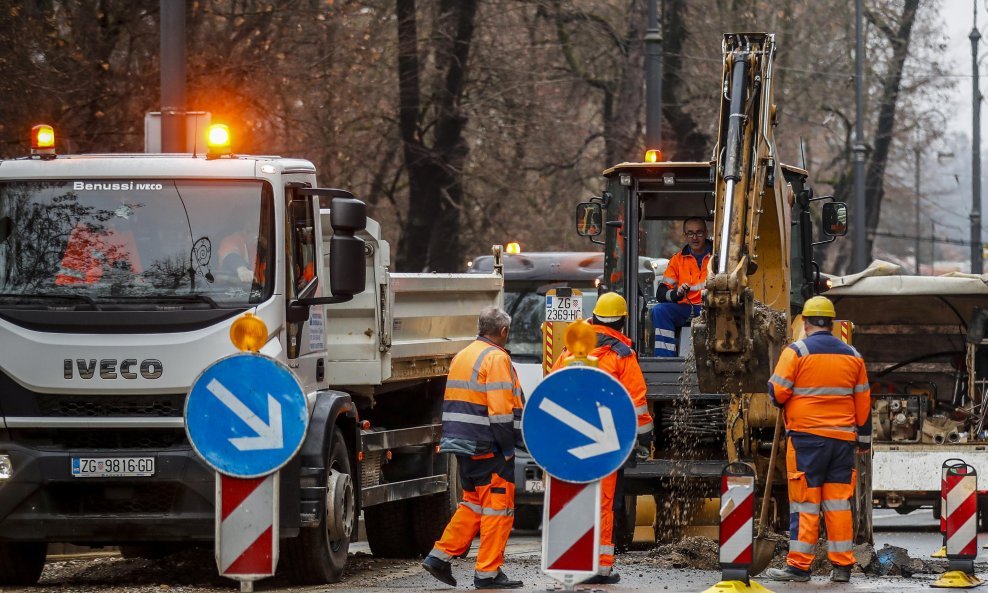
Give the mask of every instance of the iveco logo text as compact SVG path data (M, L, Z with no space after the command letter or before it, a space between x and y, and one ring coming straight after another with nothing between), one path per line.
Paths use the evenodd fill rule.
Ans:
M120 361L113 359L90 360L76 359L74 368L72 359L63 359L64 379L73 379L74 369L78 369L78 376L83 379L92 379L98 369L100 379L115 379L119 377L125 379L137 379L139 375L145 379L157 379L161 377L163 370L162 362L155 359L147 359L140 362L136 359L127 359Z
M141 183L132 181L118 182L99 182L95 183L75 181L73 184L73 191L110 191L133 190L163 190L163 183Z

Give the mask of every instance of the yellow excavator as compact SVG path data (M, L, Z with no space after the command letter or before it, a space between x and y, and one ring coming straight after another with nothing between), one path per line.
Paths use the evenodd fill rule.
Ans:
M605 247L605 270L600 291L617 291L628 299L630 311L627 329L639 355L656 424L651 459L625 471L626 510L617 543L655 539L657 522L674 515L693 522L703 502L717 499L722 468L731 461L751 462L766 493L763 516L780 526L788 524L784 461L779 442L780 422L766 392L768 379L781 349L793 339L793 321L805 300L828 287L812 257L813 247L847 233L847 208L830 197L814 197L805 170L780 163L774 137L778 114L773 99L774 34L736 33L724 35L719 133L712 162L666 162L652 146L643 162L623 162L604 171L606 185L603 193L577 206L577 233ZM662 257L681 249L682 223L689 218L704 218L712 232L712 250L700 314L676 334L676 357L655 357L651 311L658 301L638 276L638 256ZM822 202L823 241L813 241L817 202ZM715 512L708 528L693 531L716 537Z

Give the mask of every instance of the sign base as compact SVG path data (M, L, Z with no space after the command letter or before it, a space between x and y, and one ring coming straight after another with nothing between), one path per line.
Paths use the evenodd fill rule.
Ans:
M966 573L962 571L951 571L941 575L939 579L932 584L931 587L938 588L971 588L979 586L985 582L975 575Z
M746 584L742 581L735 580L729 581L722 581L707 589L702 593L774 593L753 580L749 580L749 584Z
M946 558L946 548L947 547L943 546L938 550L936 551L931 554L931 558Z

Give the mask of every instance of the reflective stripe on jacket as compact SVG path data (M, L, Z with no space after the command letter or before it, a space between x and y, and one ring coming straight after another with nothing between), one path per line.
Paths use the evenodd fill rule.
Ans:
M670 259L665 271L656 295L658 300L664 302L678 302L684 304L698 305L702 303L701 290L707 278L707 268L711 253L709 242L700 267L687 245ZM693 287L682 300L676 300L675 289L682 283L686 283Z
M477 455L498 451L506 457L513 455L516 443L521 444L520 427L523 394L508 352L485 338L478 338L453 358L447 381L442 416L443 435L440 451L466 455Z
M871 442L871 411L870 390L864 361L855 349L827 332L817 332L784 348L774 372L769 381L769 391L776 404L784 407L786 430L850 441Z
M590 355L598 359L597 368L611 374L627 389L634 405L638 424L638 434L643 434L653 430L653 420L648 410L645 381L635 352L631 347L632 341L621 333L603 325L592 325L597 335L597 347L592 350ZM551 370L562 368L564 359L570 355L565 348Z

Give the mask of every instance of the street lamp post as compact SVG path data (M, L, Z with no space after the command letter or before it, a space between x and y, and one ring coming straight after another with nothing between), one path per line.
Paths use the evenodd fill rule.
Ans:
M915 163L914 170L915 219L915 244L914 248L915 260L915 275L920 275L920 216L921 210L920 177L921 147L917 144L914 148Z
M867 210L865 186L865 170L866 148L864 142L863 107L863 84L864 72L863 55L864 51L863 28L863 0L856 0L855 5L856 31L855 68L855 125L853 146L855 211L855 220L853 226L852 264L855 272L859 272L867 268Z
M975 274L983 274L983 259L981 241L981 170L980 147L980 111L981 97L979 87L978 45L982 36L977 28L977 0L974 0L974 25L969 36L972 49L973 130L972 151L972 207L970 215L971 233L971 272Z

